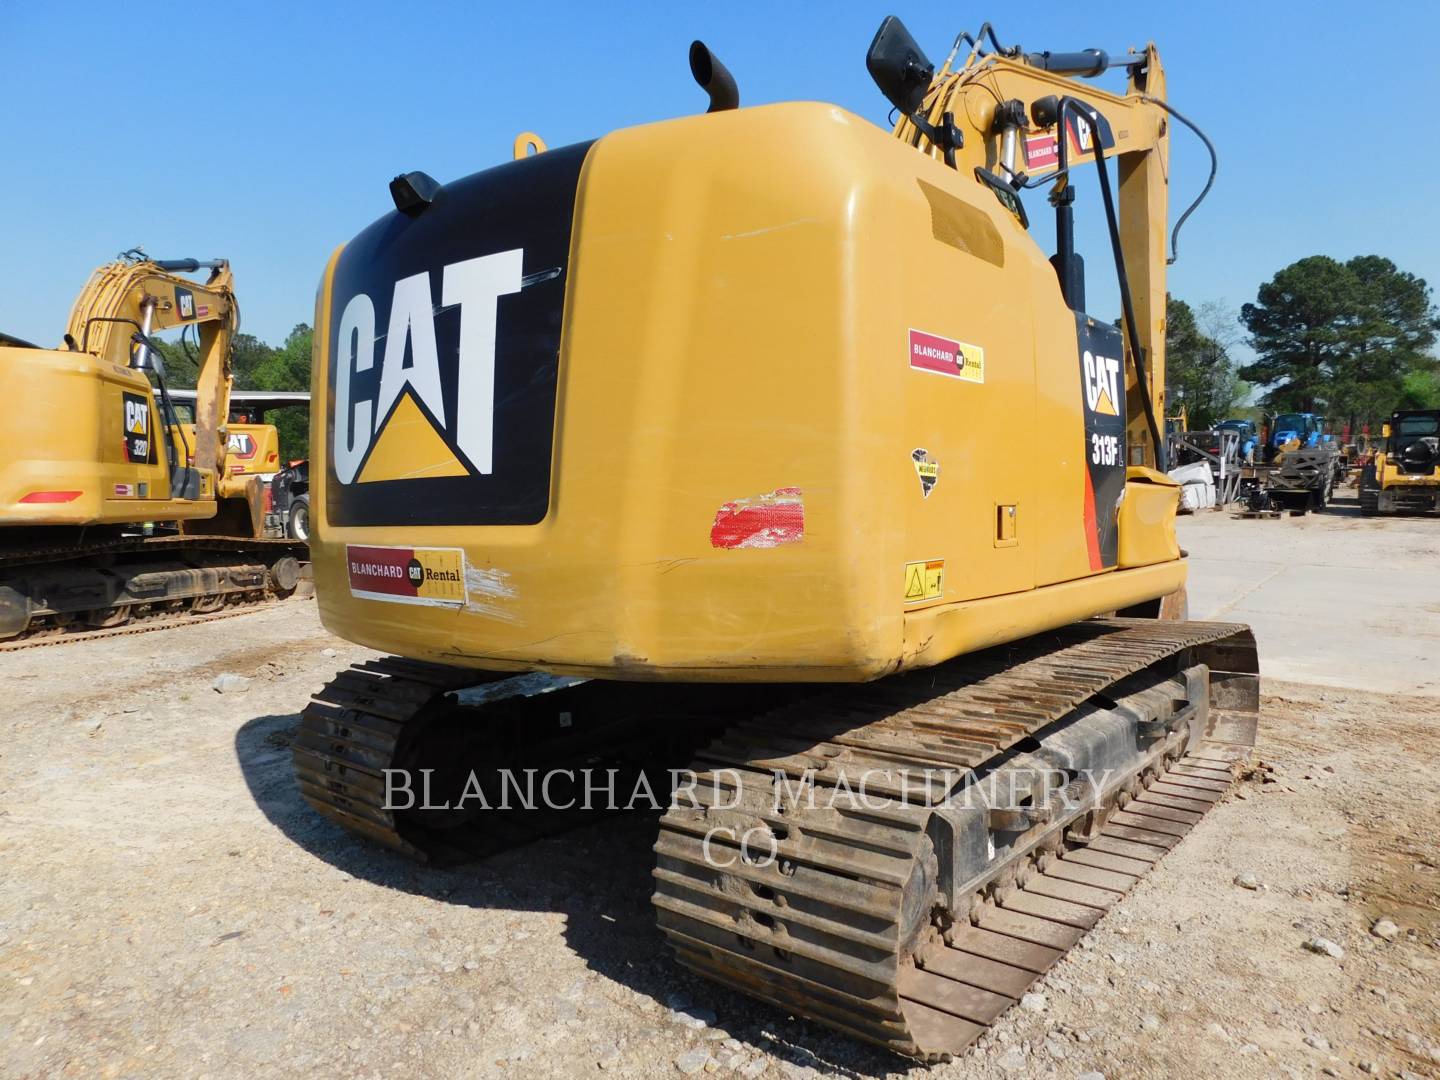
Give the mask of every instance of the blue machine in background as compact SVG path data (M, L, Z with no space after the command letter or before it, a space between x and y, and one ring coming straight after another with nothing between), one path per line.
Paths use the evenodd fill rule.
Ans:
M1271 461L1289 442L1298 440L1302 449L1311 448L1330 443L1333 437L1322 431L1324 417L1314 413L1288 413L1278 415L1274 419L1266 446L1266 458Z
M1238 458L1243 462L1253 462L1255 452L1259 443L1259 434L1255 424L1250 420L1229 419L1215 425L1215 431L1235 431L1239 437Z

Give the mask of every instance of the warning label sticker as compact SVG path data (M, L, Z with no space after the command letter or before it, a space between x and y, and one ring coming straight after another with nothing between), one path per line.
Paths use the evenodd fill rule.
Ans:
M909 329L909 363L912 368L956 378L975 383L984 383L984 350L980 346L956 341L922 331Z
M943 591L944 559L909 562L905 564L904 587L904 598L906 603L911 603L939 598Z
M452 548L408 548L347 545L347 567L351 593L356 597L375 600L435 606L463 606L466 601L464 550Z

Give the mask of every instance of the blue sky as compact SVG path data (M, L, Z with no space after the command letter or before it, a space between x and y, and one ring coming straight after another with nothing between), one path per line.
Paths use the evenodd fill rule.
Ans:
M229 257L235 269L246 330L277 344L294 324L312 319L315 286L329 252L389 207L386 182L399 171L420 168L445 181L508 159L514 134L531 128L555 147L624 126L702 110L705 98L688 76L689 41L702 37L737 76L744 105L799 98L835 102L883 125L888 108L864 69L863 55L882 16L898 13L938 64L957 32L994 17L1002 38L1031 50L1159 44L1168 72L1171 102L1206 128L1222 155L1216 191L1186 227L1170 291L1192 303L1221 298L1237 308L1278 268L1306 254L1381 254L1432 282L1440 282L1440 214L1435 205L1440 146L1430 107L1439 95L1440 6L1415 3L1277 3L966 5L902 2L800 5L708 4L250 3L145 6L0 0L5 152L0 173L0 329L48 345L58 340L72 300L92 267L139 243L157 257ZM1172 212L1177 214L1203 182L1207 159L1199 143L1181 132L1173 145ZM1089 247L1091 312L1107 316L1115 305L1104 248ZM1049 219L1043 200L1031 196L1031 218Z

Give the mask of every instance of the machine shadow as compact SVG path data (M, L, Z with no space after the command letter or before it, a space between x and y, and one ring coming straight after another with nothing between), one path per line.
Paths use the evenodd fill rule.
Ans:
M1331 497L1322 513L1326 516L1336 517L1361 518L1358 495L1337 495Z
M679 967L654 922L650 900L654 842L658 816L650 812L625 813L483 859L448 865L418 864L351 835L320 816L305 803L292 777L289 743L301 719L295 713L257 716L239 728L234 739L235 755L252 798L272 826L303 850L356 878L449 905L563 914L567 944L595 972L671 1008L708 1009L719 1018L710 1026L756 1049L839 1076L878 1078L907 1070L913 1063L878 1048L858 1043L700 978Z

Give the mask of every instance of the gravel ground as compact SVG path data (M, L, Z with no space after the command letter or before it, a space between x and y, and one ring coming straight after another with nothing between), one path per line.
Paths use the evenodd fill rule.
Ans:
M0 756L0 1075L21 1077L228 1076L742 1076L1117 1077L1171 1075L1440 1076L1440 765L1431 747L1440 698L1266 681L1257 768L1042 984L1028 1008L1012 1009L965 1059L924 1070L688 976L673 965L652 922L648 900L653 818L628 816L462 868L420 868L348 837L307 810L290 782L288 743L309 693L366 652L327 636L306 601L191 628L0 655L11 718ZM249 679L242 690L221 694L211 687L222 673ZM1338 957L1306 949L1316 937L1337 945ZM1351 532L1352 542L1374 545L1375 531Z

